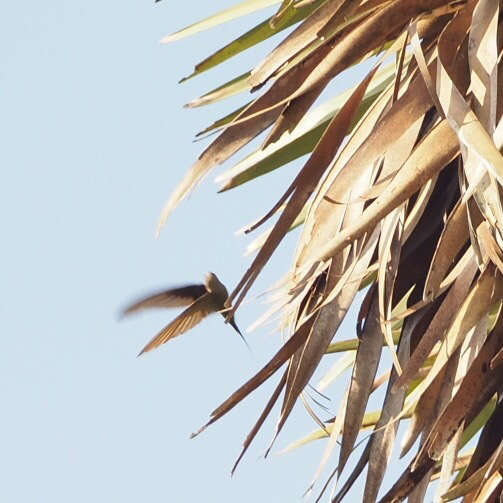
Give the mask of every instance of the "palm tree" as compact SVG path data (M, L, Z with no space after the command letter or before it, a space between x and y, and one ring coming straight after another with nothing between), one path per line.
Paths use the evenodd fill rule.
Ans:
M271 313L281 311L288 336L273 358L211 414L207 428L280 370L278 385L246 440L240 460L279 397L283 396L276 433L277 437L297 401L302 400L320 429L299 443L326 438L326 449L318 474L331 459L337 466L323 489L316 488L319 497L342 472L361 430L372 430L358 463L328 500L341 501L367 464L363 502L375 501L390 459L399 423L407 419L408 429L401 447L403 455L416 445L413 460L380 501L423 501L429 482L439 478L436 500L498 501L503 489L503 404L501 398L503 383L503 208L502 204L503 166L503 72L499 72L503 43L501 0L282 0L248 0L165 38L168 42L280 2L277 12L195 66L192 78L291 26L287 36L254 68L194 100L189 106L205 105L242 91L259 91L239 109L218 120L201 134L221 132L201 155L170 198L161 216L161 227L177 204L212 170L270 127L260 147L221 177L224 192L281 167L309 152L309 158L275 204L247 233L276 215L272 229L256 241L258 252L229 298L234 305L227 315L231 317L281 241L292 228L302 226L295 259L278 292ZM346 366L353 366L350 384L333 421L320 420L304 395L306 386L326 353L342 352ZM334 78L356 65L368 72L354 87L312 109L323 90ZM351 304L360 302L355 339L340 341L337 332ZM366 412L370 394L383 386L381 410ZM376 378L378 366L390 354L389 371ZM337 460L331 458L339 438L341 446ZM473 450L464 448L471 438L477 439Z

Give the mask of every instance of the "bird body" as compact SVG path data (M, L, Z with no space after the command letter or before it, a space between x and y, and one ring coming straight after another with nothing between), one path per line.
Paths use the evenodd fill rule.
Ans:
M228 310L227 301L229 296L226 288L214 273L209 272L206 276L204 284L193 284L167 290L142 298L129 306L123 311L123 315L129 315L145 309L156 308L164 308L188 306L185 310L159 332L141 351L138 356L163 344L169 340L186 332L195 326L212 313L219 312L227 319L226 311ZM246 344L245 340L236 324L233 316L227 320L238 333Z

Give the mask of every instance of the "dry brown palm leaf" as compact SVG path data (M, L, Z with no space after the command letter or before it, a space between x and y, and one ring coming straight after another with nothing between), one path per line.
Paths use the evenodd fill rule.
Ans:
M314 190L336 153L345 136L346 130L362 99L366 89L378 67L371 71L354 92L339 112L334 118L317 145L312 155L295 180L285 195L287 196L293 193L279 219L254 261L230 296L231 301L237 297L234 307L238 307L243 298L289 228L302 209Z
M323 91L326 85L321 84L302 95L288 102L277 119L271 131L264 141L261 148L263 151L270 145L279 140L284 133L293 131Z
M441 390L445 380L445 369L442 370L432 383L419 399L417 404L414 409L413 415L407 431L402 440L400 457L403 457L410 449L423 432L429 432L438 413L439 405L439 398Z
M378 288L379 310L379 316L381 328L385 339L392 356L394 366L398 374L401 375L402 371L400 362L395 351L390 320L392 308L392 301L395 281L401 253L403 231L405 206L396 208L393 212L388 214L381 224L379 248L379 266L377 280Z
M251 86L255 87L265 82L267 78L298 53L316 40L317 34L326 22L328 16L332 13L336 12L347 0L329 0L323 4L278 45L267 57L264 61L255 67L248 80Z
M503 408L501 400L499 398L499 402L493 414L485 425L477 443L477 446L463 475L461 482L468 479L480 468L487 462L501 441L503 436L503 432L500 426L503 419Z
M455 375L447 396L439 409L444 415L446 408L451 406L460 390L460 386L468 371L472 363L486 339L488 331L488 316L486 315L472 329L472 334L469 334L465 339L459 350L459 357L455 360L450 359L456 365ZM443 494L447 491L451 484L452 475L453 475L456 461L461 444L465 427L468 423L470 416L464 418L458 423L457 427L442 452L442 463L439 482L436 492L435 498L438 502ZM428 442L429 436L424 431L421 448L425 448ZM438 412L435 416L439 416ZM429 455L435 459L430 453ZM465 425L465 418L467 421Z
M436 295L439 290L441 282L445 277L447 272L455 261L461 250L468 240L469 236L467 217L467 206L458 201L448 218L438 242L434 257L431 263L424 290L424 298L430 298Z
M503 279L493 266L489 265L485 269L469 292L461 306L458 310L445 335L434 363L428 375L408 396L402 414L415 403L433 381L437 375L459 347L470 330L485 316L492 306L500 301L503 295Z
M332 301L318 310L313 327L303 346L290 361L285 396L275 435L277 436L289 415L299 395L308 383L332 339L335 332L345 316L358 290L363 271L368 267L377 243L377 233L375 232L362 242L355 257L347 264L332 264L328 273L325 291L334 288L340 289L339 295ZM346 269L351 273L347 276L342 274Z
M420 2L413 2L406 0L398 0L381 9L357 26L346 36L336 43L323 60L317 65L300 86L288 99L293 99L316 87L328 78L332 79L344 69L358 61L362 56L384 44L389 36L406 25L409 20L432 10L445 4L445 0L424 0Z
M349 27L354 28L365 18L377 9L377 5L366 6L376 2L365 2L361 5L362 1L334 0L328 0L323 4L269 54L266 59L253 70L249 79L250 85L256 89L261 86L285 64L304 52L303 58L311 51L330 41L335 37L341 38L341 33ZM389 3L389 0L379 0L379 4ZM358 15L352 15L358 9Z
M224 402L211 413L209 421L202 427L191 436L196 436L206 429L206 428L228 412L233 408L278 370L292 355L303 343L308 336L312 324L309 320L300 326L294 335L290 338L264 367L254 376L235 392Z
M389 186L388 191L374 201L364 212L361 219L352 226L344 229L334 238L327 242L314 259L313 262L324 261L328 260L351 243L355 239L360 237L371 228L375 227L380 220L390 211L397 207L419 190L422 185L446 166L458 153L458 140L446 121L442 121L427 135L417 147Z
M503 375L503 368L495 369L491 371L489 367L491 359L499 348L503 346L503 323L501 319L464 376L461 384L456 394L444 410L435 425L426 444L429 456L435 459L439 459L449 441L455 434L457 429L464 419L468 418L470 414L474 417L482 407L497 390L501 384Z
M369 467L366 480L363 499L370 502L375 501L385 473L387 465L391 456L397 430L399 425L398 421L394 422L392 420L402 408L405 396L405 392L393 393L391 391L393 383L397 376L396 369L393 369L384 400L381 416L376 426L375 431L369 442L370 446L369 458L368 463ZM415 321L411 319L406 325L402 332L398 348L398 358L401 364L405 364L409 357L411 336L414 329Z
M419 344L414 351L404 371L395 384L395 389L407 386L410 382L430 353L437 342L441 340L466 297L478 268L473 258L458 277L442 302L422 338Z
M306 221L301 239L301 245L295 267L299 269L315 255L323 244L338 234L346 217L348 206L360 205L365 201L358 196L368 185L367 178L375 168L375 159L380 157L391 144L393 139L397 140L406 132L411 131L417 136L417 113L425 112L430 105L416 111L407 96L395 103L386 117L404 118L404 130L397 132L394 128L386 127L394 122L382 120L382 126L369 134L368 130L383 112L392 97L392 89L389 89L362 120L321 185L314 199ZM395 169L394 163L386 163L388 169L380 175L386 180L388 172ZM411 119L416 118L416 123L410 123ZM334 202L341 201L340 205Z
M383 337L379 317L379 306L376 289L373 289L371 304L360 336L360 341L353 369L347 407L346 408L347 413L345 421L339 458L339 471L342 471L351 452L361 427L367 404L380 360L383 342Z
M234 470L284 390L275 439L328 351L345 352L320 383L324 390L352 365L351 379L334 424L325 425L314 410L309 411L320 427L317 438L329 438L310 490L328 465L337 464L318 498L342 473L364 426L373 425L373 432L357 464L333 501L341 502L360 473L368 466L363 501L375 501L385 477L401 419L413 417L402 443L402 455L419 443L415 457L381 501L423 501L431 480L439 478L435 500L464 496L471 502L499 497L503 484L499 471L503 450L501 446L501 400L494 406L503 389L503 343L501 339L503 286L503 23L500 0L278 0L276 13L207 60L212 65L239 52L238 39L249 47L299 20L298 24L253 70L203 96L201 104L250 88L263 94L207 129L224 129L200 157L168 203L163 218L215 167L222 163L266 129L272 127L259 148L224 177L226 191L311 152L310 157L264 217L246 230L253 230L275 214L279 217L231 296L236 309L291 227L302 227L295 258L268 314L282 315L282 328L288 327L286 340L271 361L213 412L206 427L224 415L282 367L282 377L247 437ZM393 54L395 65L375 77L376 67L345 95L345 105L334 101L310 114L310 108L335 77L359 63L367 73L374 54L381 62ZM382 408L369 423L368 403L384 353L394 360L385 373L386 390L381 394ZM330 346L355 299L362 299L355 332ZM464 456L462 448L481 429L473 455ZM333 451L342 435L338 462L333 462ZM454 473L467 466L465 473L460 472L449 489ZM358 289L371 288L357 297Z
M501 443L494 445L495 449L489 459L477 470L469 477L453 487L443 495L443 501L450 501L462 496L471 495L475 497L483 491L486 481L491 479L491 476L499 470L503 461L503 444Z
M277 80L269 90L243 110L236 118L240 119L254 116L247 120L245 126L233 124L227 127L211 145L204 151L169 199L161 215L158 230L162 227L173 210L210 171L214 167L222 163L272 124L279 114L281 109L273 107L292 94L302 81L327 53L328 49L322 47L317 51L301 65L295 66ZM256 114L265 110L264 113Z

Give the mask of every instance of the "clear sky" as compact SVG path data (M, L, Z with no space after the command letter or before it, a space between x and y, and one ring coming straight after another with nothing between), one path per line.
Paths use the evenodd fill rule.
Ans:
M231 480L229 472L244 439L272 389L275 379L195 440L188 435L204 423L212 409L255 372L279 346L279 338L270 327L248 335L253 355L219 317L210 318L190 333L137 360L136 353L176 312L147 313L129 321L117 322L119 307L148 290L199 280L211 269L232 289L251 260L242 256L249 239L234 236L234 231L259 216L273 204L294 173L294 165L237 190L219 196L210 178L171 218L158 241L153 235L162 204L205 145L192 142L192 135L241 103L242 96L198 111L182 110L182 104L246 70L266 53L272 42L180 87L176 81L191 72L193 64L241 33L254 19L261 20L272 9L166 47L158 44L161 37L235 2L123 2L118 0L77 2L27 0L23 2L4 2L0 11L1 211L0 368L2 413L0 417L0 501L7 503L194 502L298 502L316 467L324 445L314 445L280 457L260 458L273 432L276 411ZM295 241L290 237L261 277L250 299L271 285L288 268ZM280 448L316 427L299 406L276 446ZM236 320L245 329L265 307L256 302L240 309ZM351 322L344 336L353 337Z

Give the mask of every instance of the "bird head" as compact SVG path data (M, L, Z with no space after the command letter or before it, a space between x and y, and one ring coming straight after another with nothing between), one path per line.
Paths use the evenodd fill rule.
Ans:
M213 272L209 272L206 276L205 281L205 285L207 289L209 292L218 293L225 292L227 298L228 295L225 287L220 281L217 276Z

